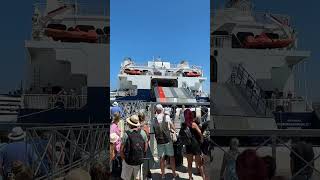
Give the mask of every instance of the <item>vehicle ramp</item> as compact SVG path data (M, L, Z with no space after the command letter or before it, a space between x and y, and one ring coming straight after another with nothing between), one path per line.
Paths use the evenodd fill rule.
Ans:
M158 87L154 87L154 92L156 99L157 102L162 103L195 103L197 102L196 99L189 90L185 88L169 87L164 87L156 86Z

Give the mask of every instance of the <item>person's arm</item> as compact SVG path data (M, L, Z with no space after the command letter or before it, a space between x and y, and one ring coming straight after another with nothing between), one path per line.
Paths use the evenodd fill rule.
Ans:
M192 128L195 129L200 136L201 140L202 143L203 141L203 134L202 134L200 129L198 125L197 124L193 122L192 124Z
M126 159L125 158L124 151L124 146L125 145L121 144L120 151L120 155L122 160Z
M127 138L127 133L124 133L123 138L121 139L120 154L122 160L126 159L125 158L125 154L124 153L125 147L124 146L126 143L128 136Z
M110 151L109 149L110 153L110 161L114 160L115 154L114 148L114 144L110 143Z
M176 131L174 124L172 122L170 117L168 116L170 115L166 115L166 120L169 124L170 129L174 129L172 130Z

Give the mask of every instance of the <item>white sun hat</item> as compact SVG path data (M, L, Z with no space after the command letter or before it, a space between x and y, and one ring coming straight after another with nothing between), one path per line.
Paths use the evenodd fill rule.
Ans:
M115 133L111 133L110 136L110 142L113 143L117 142L119 138L119 136Z
M115 102L113 102L112 106L118 106L118 104L115 100Z
M19 140L25 138L26 134L21 127L14 127L8 135L8 138L12 140Z

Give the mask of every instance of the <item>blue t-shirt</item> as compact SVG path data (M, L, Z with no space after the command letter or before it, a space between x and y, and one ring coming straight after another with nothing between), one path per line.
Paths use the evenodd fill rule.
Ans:
M32 162L37 160L37 156L31 145L26 143L22 141L18 142L14 142L7 145L0 153L0 163L4 169L4 173L8 173L11 172L11 166L13 161L20 161L24 163L26 164L24 165L31 166L32 164Z

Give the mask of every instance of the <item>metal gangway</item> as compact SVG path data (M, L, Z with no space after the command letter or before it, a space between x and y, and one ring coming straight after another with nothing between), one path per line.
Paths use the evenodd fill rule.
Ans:
M109 124L84 124L82 125L63 125L34 127L26 129L26 142L31 145L37 157L37 159L33 161L31 168L34 173L35 179L54 179L63 176L72 169L80 167L89 170L92 165L97 162L100 162L108 165L109 159Z

